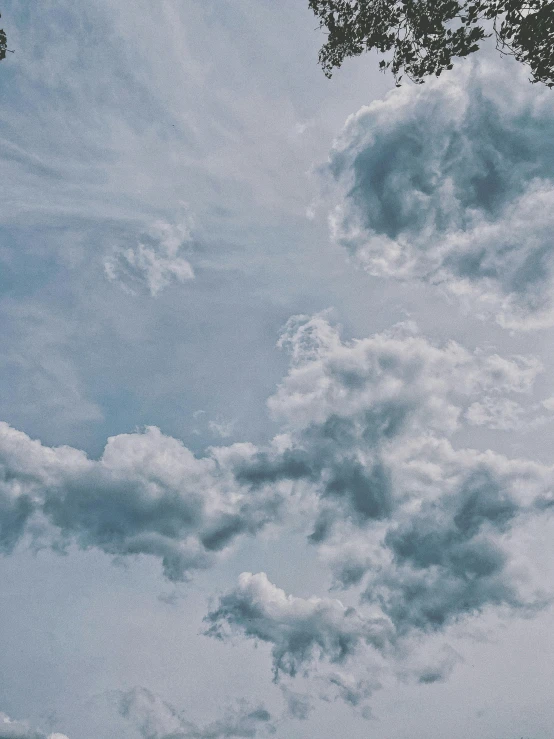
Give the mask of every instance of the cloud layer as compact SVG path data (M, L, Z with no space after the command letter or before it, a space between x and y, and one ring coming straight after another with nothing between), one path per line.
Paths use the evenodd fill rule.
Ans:
M399 89L350 116L330 155L328 171L341 184L342 196L330 219L334 236L372 275L421 280L439 285L483 316L494 316L503 327L526 329L553 324L554 316L552 299L553 277L552 215L554 202L553 103L548 91L529 85L521 68L490 66L486 63L468 64L432 83Z

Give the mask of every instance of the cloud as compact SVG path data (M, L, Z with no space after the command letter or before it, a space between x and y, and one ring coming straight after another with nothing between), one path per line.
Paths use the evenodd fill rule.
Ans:
M446 679L461 658L451 647L425 649L423 654L417 652L417 641L399 637L390 619L373 609L370 613L363 603L361 610L346 606L339 600L319 597L302 598L289 595L269 581L265 573L241 573L237 586L221 596L217 605L205 618L207 624L206 635L225 641L236 635L270 644L274 679L280 683L291 717L306 719L311 707L306 695L296 693L289 688L292 678L313 679L320 688L319 697L327 701L338 699L359 710L366 717L371 717L366 701L382 686L381 677L428 684Z
M443 440L468 423L487 422L476 414L475 404L511 403L516 409L529 395L542 365L531 357L505 357L481 351L469 352L454 341L438 347L418 334L415 326L406 323L362 340L342 341L339 330L323 315L295 317L286 326L280 344L291 352L291 368L268 402L271 411L283 430L264 448L243 442L209 449L197 457L178 440L164 435L155 427L109 438L100 459L91 459L80 450L69 447L50 448L5 424L0 424L0 507L3 514L0 529L0 548L8 554L26 534L39 545L62 547L72 542L83 548L96 547L114 556L150 555L161 559L166 576L173 580L188 579L195 570L208 568L241 536L255 534L270 523L304 528L313 544L343 552L341 562L335 557L333 566L337 582L343 586L361 582L373 556L364 545L354 551L350 532L375 527L382 532L402 521L404 509L413 514L416 500L463 501L468 481L480 475L499 485L498 463L469 451L455 451ZM534 471L536 494L548 500L546 487L552 475L546 470ZM512 486L524 474L514 462ZM448 511L452 512L456 503L448 502Z
M494 317L503 327L527 329L550 325L554 322L552 229L554 206L552 101L547 92L530 85L517 65L497 67L484 62L467 65L427 85L396 89L383 100L373 102L348 119L331 152L327 171L341 186L341 200L329 217L334 236L370 274L406 280L417 279L438 285L461 300L477 315Z
M387 461L393 471L392 482L397 498L393 516L357 532L348 521L335 521L335 530L320 546L322 555L333 571L335 589L363 586L361 599L391 620L396 638L411 637L417 632L426 633L440 632L463 619L495 609L508 613L530 615L550 603L551 593L545 589L537 565L526 553L526 529L550 507L554 481L553 468L524 460L512 460L495 453L453 448L448 440L428 436L413 439L391 452Z
M26 721L17 721L12 719L4 713L0 712L0 739L69 739L64 734L56 733L47 734L32 728Z
M36 545L96 547L113 556L151 555L161 560L165 575L172 580L188 579L197 570L208 568L243 535L254 535L270 523L301 528L331 568L336 588L362 587L362 601L375 612L369 622L334 599L303 600L289 597L262 575L243 575L238 587L226 595L210 617L210 634L224 636L226 626L272 644L274 676L293 675L317 661L340 665L363 645L391 644L416 632L435 633L464 618L494 608L525 614L544 606L548 599L518 543L527 523L550 512L554 477L551 467L487 452L455 448L448 437L475 420L475 404L527 403L541 365L531 357L502 357L492 352L470 352L454 342L436 345L417 333L415 325L401 324L362 340L344 341L325 315L291 318L279 343L291 352L291 367L268 404L282 431L265 448L245 443L210 448L203 456L196 456L179 441L150 426L141 432L110 437L99 460L70 447L49 448L4 424L0 424L1 508L0 547L8 554L26 534ZM383 630L388 622L394 635L385 638Z
M519 355L504 357L479 350L472 353L453 340L437 346L419 334L414 323L399 323L387 331L359 340L343 342L338 328L330 323L324 314L312 316L294 316L287 324L279 344L291 353L291 369L267 404L271 412L287 429L309 433L311 428L327 426L328 438L333 438L330 420L355 419L364 424L364 439L370 443L391 439L400 434L419 432L423 429L450 433L458 427L461 412L468 399L494 398L508 394L523 395L530 391L537 376L544 370L538 359ZM336 428L335 444L341 443L343 429Z
M233 631L242 633L247 637L271 643L274 680L278 680L281 673L293 677L301 670L309 671L309 666L319 658L324 658L332 664L343 664L364 644L380 647L386 642L387 622L383 619L376 619L372 622L361 618L355 609L346 607L338 600L326 598L316 598L304 599L288 595L269 581L265 573L252 574L247 572L240 575L237 587L221 597L217 608L204 617L208 625L205 633L209 636L225 640Z
M232 436L236 423L236 421L230 420L232 421L218 420L219 421L210 420L208 423L208 427L212 434L221 438L228 438Z
M134 292L134 287L146 287L153 298L173 281L183 282L194 278L193 268L188 260L183 257L184 246L192 241L189 222L184 220L175 225L160 221L155 222L147 233L143 234L139 242L134 246L120 247L104 259L104 267L106 275L111 281L119 281L125 289Z
M301 693L291 690L286 685L280 685L286 702L288 715L293 718L300 720L306 720L309 716L314 707L312 697L305 693Z
M332 685L338 689L338 696L345 702L353 707L357 707L364 703L381 685L377 680L358 679L351 674L338 672L331 672L325 679ZM370 713L366 710L361 712L366 718L370 717Z
M275 515L275 492L263 491L252 501L236 486L226 465L231 467L234 458L250 451L239 445L223 450L221 461L214 455L198 459L178 440L165 436L156 427L149 427L142 433L124 434L110 438L100 459L91 461L83 452L69 447L49 448L2 423L0 427L0 505L4 513L0 544L5 552L13 549L29 521L34 520L33 533L60 546L72 540L83 548L96 547L116 556L143 554L154 555L162 560L166 576L173 580L186 579L193 570L207 567L213 562L216 552L227 547L238 534L256 531Z
M438 630L464 616L479 613L488 608L501 606L524 613L543 607L549 600L536 584L526 566L514 554L518 549L518 532L529 518L537 515L542 493L552 487L552 472L549 468L508 460L498 455L455 451L447 443L434 441L417 450L418 457L435 462L436 480L429 479L429 492L398 511L382 539L383 555L379 572L368 567L369 579L363 596L368 602L379 604L385 614L389 616L400 634L416 629L426 631Z
M110 245L112 230L132 226L147 229L156 220L172 223L172 213L183 198L209 215L210 226L218 232L217 241L229 235L230 219L217 214L251 214L252 205L298 211L298 197L290 197L291 191L305 198L305 169L298 166L299 156L308 166L311 156L294 129L298 122L297 101L313 93L313 85L305 82L303 94L287 85L271 85L289 65L290 50L299 48L291 39L276 46L271 63L263 72L260 63L270 38L284 38L273 11L262 11L254 18L242 4L233 4L216 17L209 5L194 2L187 10L171 4L155 11L145 2L121 2L114 11L113 4L104 0L93 6L77 6L68 0L61 0L45 22L23 0L10 0L10 33L15 47L27 49L26 54L12 57L10 94L0 115L4 130L0 152L11 187L10 203L0 214L0 220L13 222L19 215L40 225L54 221L65 227L69 223L87 233L104 227L108 235L102 239L102 252ZM146 252L134 243L130 247L131 265L123 253L117 261L117 269L135 274L137 267L151 273L165 257L163 250L144 242ZM238 47L231 25L239 25L248 43ZM209 51L201 40L209 36L218 42ZM55 108L47 104L54 93L60 104ZM172 264L182 274L188 273L185 265ZM278 19L284 31L290 24L283 18ZM234 82L240 77L244 84L239 90ZM164 49L164 61L155 50ZM268 32L259 35L260 23Z
M366 715L368 697L390 676L427 684L445 678L457 662L451 655L411 656L460 622L494 610L501 614L531 616L552 601L536 563L528 555L528 526L548 518L553 507L554 468L523 459L510 459L497 453L455 447L456 432L482 422L498 428L505 404L515 418L547 417L550 401L536 402L532 388L543 367L534 357L501 356L492 350L469 351L455 342L433 343L408 322L360 340L345 340L326 314L292 317L278 343L291 354L291 366L267 404L281 431L264 447L244 442L209 448L200 457L155 427L109 438L98 460L73 447L47 447L5 424L0 424L0 546L6 555L25 537L36 546L96 548L116 557L146 555L160 559L167 578L181 581L212 565L241 538L273 524L303 532L330 570L335 590L348 590L348 605L331 596L303 598L287 594L263 574L245 573L206 616L206 633L224 641L235 635L268 644L275 681L315 680L325 700L340 699ZM179 723L182 718L160 711L176 728L149 728L153 713L148 707L143 736L226 736L218 723L207 734ZM302 717L310 708L304 701L290 699L288 713ZM491 410L488 418L477 415L476 404ZM237 723L237 731L249 731L249 724Z
M324 315L292 318L280 341L291 353L291 369L268 402L272 414L283 423L283 434L275 439L273 452L258 451L234 472L238 481L256 491L285 479L304 483L305 520L315 522L310 537L334 572L335 589L362 588L357 611L329 598L295 598L268 581L265 573L241 575L238 586L224 594L207 617L207 634L224 640L235 634L271 644L274 679L314 674L349 704L361 707L380 682L363 674L369 653L380 656L397 677L427 684L446 678L459 659L449 651L407 667L411 649L467 618L493 610L506 614L531 615L552 602L534 562L525 553L526 528L551 506L554 472L551 467L486 451L456 448L448 438L469 424L476 403L510 403L524 415L540 411L544 404L529 402L533 384L543 366L531 357L502 357L493 352L469 351L452 341L438 347L419 335L413 325L400 325L365 339L346 342ZM482 421L499 428L498 415ZM328 668L334 665L342 668L331 674Z
M411 660L407 660L407 664L401 664L397 672L398 679L403 682L411 682L415 680L418 684L427 685L444 681L449 678L456 666L463 661L461 655L448 644L432 645L427 644L424 649Z
M405 494L404 485L395 480L399 454L408 440L427 435L449 436L466 425L478 423L497 429L511 420L491 411L508 405L513 416L541 420L546 418L542 406L537 410L524 403L543 368L537 358L518 356L502 357L493 352L469 351L452 340L438 347L419 334L414 324L400 324L385 332L360 340L344 343L337 328L331 325L326 316L320 314L312 317L298 316L289 320L280 343L291 352L291 369L268 402L272 415L284 425L288 447L277 456L258 455L252 458L241 479L251 478L257 485L284 477L309 480L317 491L319 515L312 536L313 541L321 542L330 536L334 522L345 518L362 524L390 519ZM476 412L478 405L492 409L487 416ZM356 564L350 575L356 577Z
M470 425L487 427L491 429L507 431L517 430L522 431L543 425L551 419L551 413L544 414L541 410L553 411L544 401L539 405L533 405L526 408L512 399L504 398L487 398L482 401L476 401L470 405L465 414L465 419Z
M260 734L266 735L274 733L275 729L270 713L262 706L253 707L244 702L227 711L221 719L202 727L188 721L170 705L144 688L134 688L131 690L120 694L119 709L122 716L131 721L144 739L226 739L232 737L254 738Z

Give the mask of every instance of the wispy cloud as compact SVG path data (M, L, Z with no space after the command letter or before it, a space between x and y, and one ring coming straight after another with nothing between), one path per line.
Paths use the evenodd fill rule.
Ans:
M271 716L264 706L252 706L245 702L228 709L223 717L202 727L188 721L173 707L145 688L134 688L119 695L119 708L121 715L134 725L143 739L229 739L233 737L242 737L247 739L275 733L275 726Z
M108 279L120 282L123 288L135 292L134 287L144 286L150 293L153 298L173 281L183 282L194 278L194 272L190 263L184 256L185 251L192 241L189 221L185 220L175 225L160 221L155 222L147 233L143 234L136 245L117 248L104 258L104 268Z
M31 727L27 721L19 721L12 719L4 713L0 712L0 739L68 739L65 734L57 733L51 733L47 734Z

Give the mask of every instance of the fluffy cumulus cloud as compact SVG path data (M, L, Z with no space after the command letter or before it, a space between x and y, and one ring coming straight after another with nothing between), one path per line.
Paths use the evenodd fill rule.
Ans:
M255 490L284 478L305 481L305 520L312 522L310 537L333 569L335 588L361 587L360 609L346 608L339 600L289 596L261 574L243 573L237 587L222 595L216 608L207 615L207 634L224 639L236 633L271 644L274 678L315 673L352 705L362 704L380 682L359 672L359 663L383 658L399 678L429 683L445 678L457 662L457 655L440 653L435 661L406 668L409 643L435 636L464 618L492 610L529 615L551 602L531 561L524 555L525 528L552 507L553 468L525 460L513 460L497 453L456 448L448 437L468 423L468 411L478 399L485 403L526 398L541 367L534 359L516 356L505 359L493 353L471 352L452 342L437 347L416 333L413 325L402 325L364 340L345 343L324 315L291 319L280 343L291 351L292 367L268 405L283 424L280 453L257 452L236 475ZM341 668L332 674L327 667Z
M276 514L278 491L266 489L251 499L235 482L231 472L236 460L252 454L249 445L237 445L198 459L178 440L165 436L154 426L139 433L110 437L100 460L91 460L83 452L69 447L49 448L4 424L0 424L0 506L3 512L0 533L0 546L9 553L26 530L41 541L52 540L57 547L73 540L82 548L97 547L113 555L147 554L162 558L165 574L172 579L185 579L191 571L209 566L217 552L229 544L239 533L254 532Z
M518 527L544 510L544 501L552 498L552 468L525 461L511 460L495 453L455 448L448 437L467 423L476 402L492 404L508 401L517 407L528 394L542 366L530 357L501 357L494 353L470 352L452 342L438 347L413 332L415 327L400 325L390 331L359 341L345 343L322 315L309 319L292 319L282 342L290 344L294 365L269 403L274 413L283 417L291 438L309 459L303 462L311 472L319 464L315 526L310 538L329 551L338 587L357 585L367 576L364 598L390 619L398 635L414 629L430 631L496 604L518 609L538 607L545 599L515 573L522 571L509 552Z
M227 710L223 717L205 726L201 727L187 720L174 708L145 688L135 688L120 695L119 706L120 713L134 725L143 739L227 739L231 737L253 738L257 736L266 736L275 732L275 725L269 712L262 706L253 707L245 702Z
M412 324L400 324L388 331L362 340L343 342L338 331L324 315L291 318L280 342L291 351L292 367L269 402L270 411L284 424L283 445L289 445L278 457L258 456L258 467L249 466L242 476L258 483L284 476L312 479L317 495L317 518L311 540L323 541L330 535L334 522L347 520L360 523L390 519L412 483L402 479L403 457L415 439L432 435L441 438L448 437L468 423L475 423L475 403L492 405L506 402L543 423L548 415L542 407L534 413L525 402L542 367L536 359L522 356L502 357L493 352L470 352L453 341L437 347L420 335ZM498 426L498 416L491 416L490 427ZM488 418L478 418L479 423L487 424Z
M353 708L360 708L363 715L370 716L366 701L381 685L378 676L383 670L383 654L387 653L389 659L395 659L390 648L393 637L393 630L390 621L382 615L363 615L353 607L347 607L339 600L326 597L303 598L290 595L269 581L265 572L254 574L245 572L240 575L238 585L220 598L217 608L208 613L205 619L207 626L205 634L224 641L236 635L271 645L271 653L274 681L280 683L287 704L288 716L304 720L313 706L307 696L290 689L291 680L299 676L313 680L319 689L319 697L326 701L340 699Z
M184 255L186 247L192 242L190 219L183 219L180 223L174 224L156 220L148 231L144 233L135 245L120 245L104 258L104 269L108 279L119 282L124 289L134 293L139 289L147 290L153 298L164 288L174 281L181 283L194 277L193 268Z
M293 677L315 659L321 656L333 664L343 664L363 643L381 647L386 643L388 626L384 619L363 620L354 608L347 608L338 600L326 598L316 598L304 599L288 595L269 581L265 573L244 573L240 576L238 586L221 598L217 609L209 613L205 620L209 623L206 634L222 639L230 632L238 630L248 637L271 643L274 676L277 681L281 672Z
M291 354L291 367L268 402L270 412L281 424L281 432L264 448L245 443L210 448L201 458L155 428L110 438L101 457L95 460L70 447L49 448L4 424L0 425L0 544L6 554L26 535L58 547L71 540L83 548L96 547L116 556L144 554L161 558L166 576L178 580L209 566L242 535L253 535L269 524L300 526L331 569L335 589L358 588L347 595L360 598L356 609L330 597L300 598L288 595L263 574L246 573L207 616L207 634L223 640L236 633L271 645L274 679L315 674L335 696L359 707L379 684L379 664L388 663L400 675L428 683L445 677L455 663L450 655L408 670L404 651L412 640L433 639L461 620L491 610L529 615L550 601L525 550L525 529L554 509L553 468L526 460L511 459L496 453L456 447L456 432L478 422L499 428L498 413L476 417L475 403L486 409L504 404L547 422L550 402L532 398L533 384L542 367L534 357L500 356L491 350L469 351L453 341L438 346L422 336L410 322L361 340L345 341L326 314L293 317L285 328L279 344ZM292 699L290 713L305 714L310 706ZM375 664L372 674L355 664Z
M4 713L0 712L0 739L69 739L66 735L58 733L51 733L47 734L33 728L25 721L18 721L12 719Z
M340 184L341 201L330 215L333 235L372 275L421 280L440 285L484 316L494 316L499 323L509 328L531 328L553 324L553 254L554 172L553 102L548 90L529 85L521 68L480 64L468 64L438 80L422 86L401 88L350 116L330 155L328 170Z
M407 638L399 639L391 619L374 609L347 607L338 599L314 597L302 598L289 595L269 581L265 573L242 573L237 586L219 598L218 606L205 617L207 624L206 635L225 641L237 634L249 639L270 644L274 678L280 684L288 704L288 715L301 719L306 718L311 707L308 697L290 690L291 679L298 677L313 679L323 700L342 700L368 718L371 714L367 702L374 692L382 687L382 680L396 679L427 684L444 680L461 657L451 648L444 645L418 653Z
M367 559L368 581L362 597L370 603L378 604L395 625L396 632L401 635L414 630L435 631L466 616L497 606L528 613L547 604L549 599L533 576L530 563L526 564L518 556L520 531L530 519L542 514L544 498L550 499L552 487L552 469L527 462L513 461L491 453L482 454L465 450L457 453L446 441L424 440L413 449L416 454L402 460L400 473L411 486L411 495L386 528L380 541L379 568L371 567L372 557Z

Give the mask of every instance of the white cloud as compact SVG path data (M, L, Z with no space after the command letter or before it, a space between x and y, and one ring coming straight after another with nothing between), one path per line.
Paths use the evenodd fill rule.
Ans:
M546 410L550 411L554 410L554 396L551 397L546 399L542 401L542 405Z
M466 309L479 317L494 317L501 325L513 329L539 328L553 323L554 255L551 240L554 206L552 127L554 107L548 90L529 85L522 68L484 62L468 64L425 85L402 88L351 115L331 152L327 171L341 183L341 199L329 218L333 235L370 274L404 280L415 279L438 285L465 304Z
M285 422L287 428L300 429L334 416L345 418L386 410L389 404L394 404L398 423L408 423L412 431L426 429L450 433L459 426L461 412L475 401L500 401L506 396L522 397L529 393L537 376L544 370L537 358L517 355L505 357L479 350L472 353L453 340L437 347L420 335L412 322L398 324L390 330L365 339L342 343L338 329L331 325L323 313L313 317L299 316L290 319L279 344L290 350L293 366L267 404L275 417ZM511 397L510 402L519 407L519 401ZM392 422L391 418L383 417L382 422Z
M234 421L227 421L221 420L217 421L211 420L208 423L209 430L214 434L221 438L229 438L233 433L236 422Z
M134 292L133 286L145 286L153 298L173 281L181 283L194 278L194 272L190 263L183 255L185 247L192 242L189 222L184 220L175 225L161 221L155 222L149 230L135 246L120 247L104 259L104 269L109 280L121 282L124 288Z

